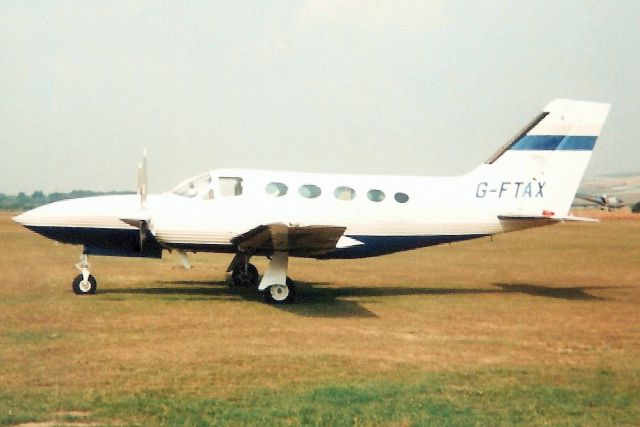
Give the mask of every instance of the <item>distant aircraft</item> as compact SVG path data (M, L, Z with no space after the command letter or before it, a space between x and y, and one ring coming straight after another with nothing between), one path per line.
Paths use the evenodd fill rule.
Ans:
M602 209L613 211L640 202L640 175L626 174L621 174L614 176L601 176L584 179L579 188L576 198L582 199L598 205ZM576 206L579 204L574 202Z
M575 197L594 203L598 205L603 209L606 209L610 211L613 211L627 206L627 204L620 198L616 196L610 196L606 194L598 195L589 194L581 193L576 193Z
M236 286L256 286L269 303L285 303L294 300L295 285L287 279L288 257L327 259L371 257L445 243L461 241L565 221L589 220L568 215L569 209L609 110L609 104L555 99L519 133L482 164L463 176L451 177L384 176L321 174L241 169L218 169L188 179L168 193L146 196L146 157L140 170L138 195L105 196L54 202L19 215L13 219L33 231L56 241L85 246L77 268L82 272L73 280L72 289L77 294L96 293L96 280L90 273L88 255L161 258L163 250L178 251L187 267L186 252L214 252L235 254L227 270ZM255 256L267 256L271 261L261 279L250 259Z

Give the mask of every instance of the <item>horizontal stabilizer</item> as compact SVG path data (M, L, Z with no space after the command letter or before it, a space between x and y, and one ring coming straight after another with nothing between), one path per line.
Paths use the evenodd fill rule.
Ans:
M533 221L558 222L570 221L579 222L599 222L599 220L591 218L584 217L570 216L572 215L559 217L555 216L539 215L498 215L498 219L503 220Z

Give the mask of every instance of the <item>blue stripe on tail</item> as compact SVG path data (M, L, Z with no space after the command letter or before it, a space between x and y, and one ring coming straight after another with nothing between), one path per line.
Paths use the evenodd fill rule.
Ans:
M591 151L595 144L597 136L579 136L557 135L525 135L516 142L510 149L513 150L537 150L552 151L556 150L575 151Z

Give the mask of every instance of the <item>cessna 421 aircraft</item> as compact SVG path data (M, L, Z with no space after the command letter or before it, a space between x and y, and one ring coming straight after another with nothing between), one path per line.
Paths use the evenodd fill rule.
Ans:
M226 169L214 170L184 181L169 192L157 195L146 195L146 164L140 166L138 195L104 196L54 202L19 215L13 220L52 240L84 246L78 269L82 272L72 281L75 294L92 294L96 292L96 280L90 273L88 255L161 258L163 250L177 250L188 267L186 252L214 252L235 254L228 268L235 286L256 286L272 304L293 301L296 287L287 279L288 258L293 256L322 259L371 257L445 243L461 241L570 220L587 220L569 215L569 209L609 110L609 104L555 99L519 133L482 164L464 176L452 177L383 176L320 174L260 170ZM262 278L250 260L254 256L267 256L271 261Z

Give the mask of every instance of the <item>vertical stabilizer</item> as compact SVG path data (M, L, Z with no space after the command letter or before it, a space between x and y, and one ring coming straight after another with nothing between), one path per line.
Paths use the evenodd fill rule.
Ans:
M567 214L591 156L595 144L609 111L610 104L559 99L549 103L539 115L489 159L477 172L479 176L485 176L486 187L499 186L497 191L499 211L523 214L540 215L543 211L562 216Z

